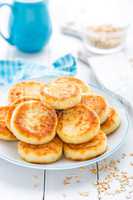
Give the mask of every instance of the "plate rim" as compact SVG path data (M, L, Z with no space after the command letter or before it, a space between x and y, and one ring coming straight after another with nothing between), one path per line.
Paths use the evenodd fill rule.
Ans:
M14 159L10 159L6 156L4 156L0 154L0 159L4 160L10 163L18 166L32 169L41 170L46 170L50 171L55 170L64 170L75 169L77 168L89 166L97 163L109 157L115 153L123 144L124 143L128 133L129 127L129 116L127 111L124 106L124 105L120 100L120 98L111 91L110 91L107 89L100 86L97 86L90 83L87 84L94 88L95 88L104 92L109 96L112 97L112 95L122 107L123 108L126 115L127 123L125 132L122 138L120 143L114 149L99 156L93 159L88 160L84 161L76 162L73 164L70 163L69 165L65 167L61 167L59 166L51 168L47 167L47 164L43 164L40 168L41 164L28 163L21 163L21 161L15 161Z

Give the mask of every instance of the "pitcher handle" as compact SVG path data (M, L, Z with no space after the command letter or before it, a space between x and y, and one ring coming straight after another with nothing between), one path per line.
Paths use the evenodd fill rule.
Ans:
M9 36L9 38L8 38L3 35L1 31L0 32L0 36L4 39L10 44L12 45L12 43ZM4 6L6 6L10 8L12 12L12 5L11 5L7 3L2 3L1 5L0 3L0 8Z

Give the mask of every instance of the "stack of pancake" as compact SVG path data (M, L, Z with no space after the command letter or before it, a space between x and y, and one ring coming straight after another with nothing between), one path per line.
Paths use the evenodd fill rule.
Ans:
M28 162L35 163L51 163L59 160L64 153L65 158L73 160L87 160L103 154L107 148L107 135L114 132L120 126L120 118L116 109L109 106L105 98L94 92L89 85L87 85L82 81L73 77L61 77L47 84L42 82L30 81L18 83L11 87L8 93L9 106L0 107L0 139L11 141L18 141L18 152L21 157Z

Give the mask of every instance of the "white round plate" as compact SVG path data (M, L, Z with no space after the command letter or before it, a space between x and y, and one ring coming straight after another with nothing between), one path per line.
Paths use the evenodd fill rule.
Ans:
M78 162L80 161L70 161L63 158L60 160L54 163L50 164L32 164L28 163L21 159L17 152L17 143L15 142L8 142L0 140L0 158L1 158L12 163L20 166L23 167L33 168L43 170L41 169L52 170L60 170L76 168L93 164L102 160L110 156L119 149L122 144L124 141L126 134L127 136L129 124L128 115L124 106L120 101L109 92L105 90L101 89L91 85L91 86L95 92L105 96L109 103L109 105L114 106L118 109L121 119L121 125L117 131L108 137L108 149L105 153L100 156L90 160L86 161Z

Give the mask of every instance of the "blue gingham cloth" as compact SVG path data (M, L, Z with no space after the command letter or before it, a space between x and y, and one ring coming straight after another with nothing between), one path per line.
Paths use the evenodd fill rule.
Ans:
M25 80L34 79L38 79L43 77L44 79L46 78L47 79L62 76L72 76L76 74L77 70L77 65L75 57L70 54L68 54L54 61L50 67L45 66L37 63L33 63L28 61L20 60L0 60L0 83L1 85L12 84L16 82Z

